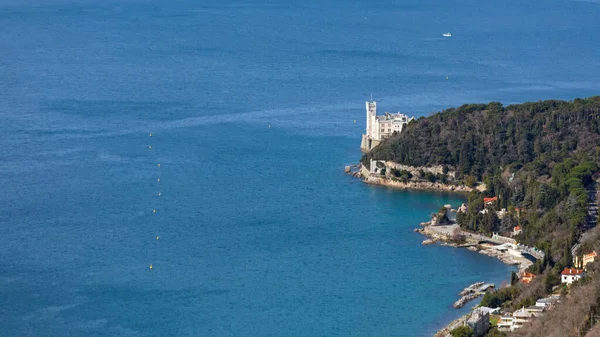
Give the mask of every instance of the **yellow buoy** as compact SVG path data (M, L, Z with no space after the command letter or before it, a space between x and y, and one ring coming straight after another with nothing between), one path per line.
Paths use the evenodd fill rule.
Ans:
M271 125L269 123L268 128L271 128Z
M150 271L151 270L153 269L153 265L151 263L149 266Z
M158 167L162 166L160 165L162 164L158 163Z
M158 178L157 181L160 182L160 178Z
M161 196L161 192L158 192L158 196Z
M149 149L152 149L152 146L149 146Z
M156 213L156 209L155 210L154 208L153 213Z
M448 80L449 79L447 75L446 80Z
M152 137L152 133L151 134L150 132L149 137Z
M356 120L354 120L354 123L356 123Z
M156 236L156 240L159 240L159 236Z

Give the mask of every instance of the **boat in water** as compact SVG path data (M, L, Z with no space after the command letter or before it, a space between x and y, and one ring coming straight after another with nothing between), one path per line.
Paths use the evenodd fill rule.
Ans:
M449 32L441 34L445 37L450 37L453 35Z

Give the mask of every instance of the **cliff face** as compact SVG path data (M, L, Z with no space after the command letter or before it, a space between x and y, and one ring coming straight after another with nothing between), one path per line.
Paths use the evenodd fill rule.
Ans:
M451 191L458 192L470 192L474 189L464 185L458 185L444 184L437 182L432 183L427 181L412 181L404 182L387 178L370 175L365 178L365 182L370 184L374 184L387 186L397 188L406 189L429 190Z
M452 191L461 192L471 192L473 189L467 186L448 183L444 183L440 181L433 182L417 178L407 179L399 179L391 173L395 170L400 171L408 171L414 177L418 177L423 173L438 175L444 174L444 168L442 165L428 166L413 166L405 165L389 161L371 161L371 170L367 169L368 168L361 164L360 175L353 175L364 178L366 183L382 185L398 188L407 189L430 190ZM455 172L448 170L445 174L453 180ZM385 175L380 174L385 167Z
M419 166L419 167L407 165L402 164L391 161L385 161L385 165L389 173L391 168L398 170L402 170L410 172L414 176L418 175L419 171L428 172L435 174L440 174L438 175L444 174L444 166L440 165L426 166ZM446 173L450 178L455 179L455 172L450 170Z

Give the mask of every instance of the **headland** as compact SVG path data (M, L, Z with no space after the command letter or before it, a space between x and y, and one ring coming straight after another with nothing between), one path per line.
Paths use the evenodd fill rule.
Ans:
M532 332L531 336L547 336L536 330L528 330L527 322L541 310L538 305L528 308L543 296L563 296L573 288L583 287L574 281L583 278L588 265L594 261L600 246L600 231L591 231L600 223L598 217L600 181L600 159L597 146L600 142L600 96L570 101L554 100L516 104L505 107L500 103L468 104L436 113L428 117L406 122L397 132L374 116L376 102L367 102L367 131L361 143L361 164L346 167L345 171L367 183L405 189L433 190L466 193L469 201L454 210L447 204L420 228L414 229L428 237L422 244L438 243L471 250L495 258L507 264L518 266L519 272L510 276L510 285L486 295L487 303L492 303L506 315L501 323L483 328L477 334L498 336L515 329ZM588 330L593 326L585 319L600 302L596 300L578 314L578 325ZM552 326L553 320L546 320L538 326ZM377 141L365 148L365 138ZM482 327L472 326L473 331Z

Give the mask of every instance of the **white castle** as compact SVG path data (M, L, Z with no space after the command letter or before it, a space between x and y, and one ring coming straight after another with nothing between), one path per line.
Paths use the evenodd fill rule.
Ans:
M366 102L366 134L363 134L361 144L361 150L367 152L379 145L382 140L396 133L402 132L404 126L415 119L399 112L393 114L386 111L384 115L376 116L376 102L372 100Z

